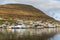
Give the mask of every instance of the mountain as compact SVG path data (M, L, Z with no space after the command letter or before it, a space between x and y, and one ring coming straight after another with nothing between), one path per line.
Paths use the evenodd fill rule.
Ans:
M46 11L46 15L47 14L52 17L59 21L60 21L60 8L51 8L53 9L49 9Z
M54 19L50 17L40 10L39 10L36 8L30 5L20 4L6 4L4 5L0 5L0 17L3 18L8 18L6 19L12 18L12 19L16 18L29 20L54 20Z

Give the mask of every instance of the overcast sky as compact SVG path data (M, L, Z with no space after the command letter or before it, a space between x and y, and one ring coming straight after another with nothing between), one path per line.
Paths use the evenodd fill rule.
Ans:
M47 14L48 15L58 20L60 20L60 0L0 0L0 4L4 4L13 3L25 4L32 5L37 8L41 10Z

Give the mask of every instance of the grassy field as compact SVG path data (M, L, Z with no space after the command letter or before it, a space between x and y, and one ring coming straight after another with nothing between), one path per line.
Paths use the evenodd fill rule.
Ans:
M0 23L3 23L7 21L10 22L16 22L16 20L0 20Z

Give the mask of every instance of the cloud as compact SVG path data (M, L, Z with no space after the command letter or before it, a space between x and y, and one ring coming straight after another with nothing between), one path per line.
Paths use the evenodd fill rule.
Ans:
M60 2L59 2L56 0L0 0L1 2L1 4L12 3L19 3L32 5L39 9L42 9L40 8L45 9L53 8L60 7Z
M54 0L56 1L60 1L60 0Z

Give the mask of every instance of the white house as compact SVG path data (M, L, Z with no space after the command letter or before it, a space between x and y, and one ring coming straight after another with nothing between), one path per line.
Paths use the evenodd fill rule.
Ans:
M10 27L17 29L18 28L25 28L25 25L23 24L19 25L13 26Z

